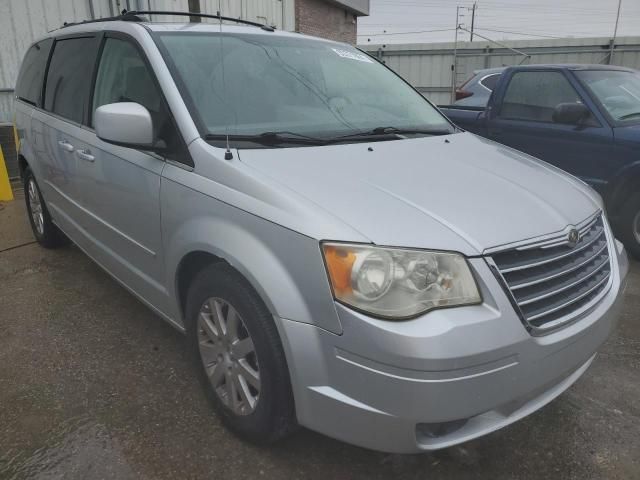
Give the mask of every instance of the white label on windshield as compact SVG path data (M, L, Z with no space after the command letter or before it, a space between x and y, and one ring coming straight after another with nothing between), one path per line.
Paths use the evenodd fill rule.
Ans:
M360 53L353 52L336 48L332 48L333 51L341 57L364 62L369 63L373 63L373 60L368 57L367 55Z

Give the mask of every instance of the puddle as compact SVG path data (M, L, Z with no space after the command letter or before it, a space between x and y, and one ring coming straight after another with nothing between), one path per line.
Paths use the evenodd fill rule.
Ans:
M38 480L108 478L121 479L138 478L128 463L122 447L115 439L110 436L105 427L85 417L77 417L62 424L56 429L47 434L44 442L46 446L31 452L14 448L5 453L0 454L0 477L10 479L38 479Z

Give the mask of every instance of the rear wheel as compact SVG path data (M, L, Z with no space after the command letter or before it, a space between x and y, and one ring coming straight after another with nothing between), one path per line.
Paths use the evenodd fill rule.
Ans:
M30 223L34 235L37 241L45 248L56 248L65 245L70 241L67 238L53 223L37 183L31 170L27 168L24 173L24 188L26 205Z
M624 243L627 250L635 259L640 260L640 194L636 194L628 200L623 207L620 219L619 230L620 240Z
M227 264L212 264L201 271L190 286L187 297L186 314L189 346L200 379L209 400L225 425L243 438L256 443L270 443L282 438L294 430L296 425L292 392L284 352L272 316L259 297L245 279Z

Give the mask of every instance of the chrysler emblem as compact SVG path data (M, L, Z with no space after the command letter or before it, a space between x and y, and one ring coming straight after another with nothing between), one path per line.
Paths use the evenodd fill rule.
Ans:
M575 247L578 243L580 239L580 237L579 233L577 229L571 229L568 234L567 236L567 240L568 244L571 248Z

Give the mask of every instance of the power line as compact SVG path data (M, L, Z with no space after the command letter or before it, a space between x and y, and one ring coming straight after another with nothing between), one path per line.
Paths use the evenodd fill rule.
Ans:
M580 7L572 8L572 0L567 0L562 8L548 3L552 0L538 0L538 3L531 5L518 5L497 0L481 0L482 10L478 15L476 11L478 1L473 0L458 0L458 7L471 11L471 30L476 29L486 31L526 37L553 38L564 38L569 35L583 35L606 36L600 26L611 25L614 20L606 21L609 16L615 14L615 11ZM384 24L376 23L368 24L365 19L359 24L360 37L373 36L415 35L451 31L451 29L439 28L440 17L446 14L444 10L446 5L451 6L450 0L372 0L372 14L380 6L395 7L395 15L384 14L394 19L399 15L407 15L407 10L411 10L413 22L396 22L390 21ZM594 31L584 32L574 31L575 25L567 25L567 15L561 12L570 12L573 18L580 18L579 22L585 22L585 26L592 26ZM635 23L640 11L630 12L626 7L622 17L629 22ZM524 24L526 30L522 31L501 24L506 19ZM417 19L427 14L419 8L425 8L436 11L429 12L430 26L423 23L415 23ZM395 25L391 32L385 30L379 33L366 33L368 29ZM536 28L530 22L535 22L544 15L544 20L538 22L547 28ZM504 12L505 8L518 9L518 11ZM411 23L415 25L414 30L410 28ZM521 21L528 20L527 26ZM402 5L407 8L398 10ZM401 28L409 28L404 32ZM555 30L559 30L559 34L555 34ZM423 29L416 28L419 24ZM412 14L417 10L417 15ZM626 2L625 7L630 5Z
M549 35L537 34L529 33L521 31L513 31L496 29L484 28L480 28L476 27L476 30L493 32L524 35L526 36L546 38L554 38L552 39L565 38L563 37Z
M407 22L399 21L379 23L371 23L366 21L366 17L362 17L358 23L358 27L388 27L391 23L406 28L426 25L424 21L411 21ZM598 15L582 20L588 22L589 25L600 24L612 25L615 18L613 15L610 20L602 20L602 15ZM551 15L544 15L544 25L550 22L567 24L567 19L562 17L555 17ZM494 19L499 21L505 19L505 15L496 15L488 14L483 9L481 17L483 20ZM532 20L533 15L509 15L509 21L518 20ZM428 16L429 20L439 17L451 17L442 11ZM624 20L640 21L640 13L634 17L625 14ZM592 18L595 20L590 20Z
M562 11L570 13L591 12L595 14L611 13L611 9L585 8L582 1L576 2L575 6L566 5L562 6L557 6L557 1L554 0L549 3L543 4L537 3L533 5L529 4L517 4L504 2L481 0L482 8L493 7L503 9L527 10L548 11ZM372 2L374 7L378 7L382 6L387 7L407 6L429 8L450 6L450 1L446 0L439 1L419 0L415 1L405 0L379 0ZM475 0L459 0L458 5L471 7Z
M451 28L446 29L441 29L427 30L407 32L394 32L396 33L389 32L379 33L357 34L357 36L378 36L401 35L412 34L431 33L436 32L453 31L457 29Z
M451 28L447 29L438 29L417 31L401 32L368 33L358 34L357 36L363 37L372 36L386 36L397 35L414 34L427 33L449 31L453 31L456 29ZM517 31L504 30L488 28L482 28L476 27L475 30L484 31L513 34L517 34L534 37L549 38L565 38L563 37L525 32L521 31Z

